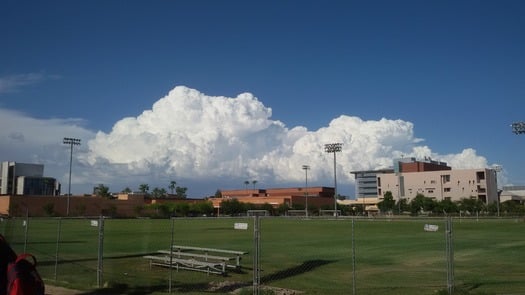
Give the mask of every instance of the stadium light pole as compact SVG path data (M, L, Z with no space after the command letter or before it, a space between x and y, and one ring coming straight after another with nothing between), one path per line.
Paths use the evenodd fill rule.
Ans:
M70 156L69 175L68 190L67 201L66 212L66 216L69 216L70 203L71 189L71 184L72 164L72 160L73 146L76 145L80 145L81 140L76 138L63 137L63 144L69 145L70 147Z
M518 135L519 134L525 134L525 122L515 122L511 124L512 131L513 133Z
M500 217L500 196L498 188L497 175L497 173L502 171L502 166L500 165L493 165L493 171L494 169L496 187L497 199L497 216Z
M303 164L302 169L305 170L305 210L306 216L308 219L308 171L310 168L310 166L308 165L304 165Z
M332 143L328 144L325 144L324 146L326 154L327 153L333 153L334 157L334 207L334 214L338 215L337 214L337 187L336 166L336 153L342 151L342 143Z

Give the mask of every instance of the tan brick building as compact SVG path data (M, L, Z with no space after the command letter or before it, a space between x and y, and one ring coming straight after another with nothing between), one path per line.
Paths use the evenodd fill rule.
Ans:
M227 190L221 190L222 198L211 198L213 205L216 209L220 210L220 203L225 200L232 199L236 199L240 202L262 205L263 204L269 204L275 207L285 204L291 207L295 204L305 205L308 201L308 207L316 207L318 208L326 205L333 206L335 201L334 196L335 190L331 187L309 187L307 190L308 197L306 197L306 189L301 187L294 187L292 188L281 188L259 189Z

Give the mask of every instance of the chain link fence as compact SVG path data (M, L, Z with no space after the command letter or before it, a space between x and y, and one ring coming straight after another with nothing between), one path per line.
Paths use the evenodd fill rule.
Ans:
M38 260L38 269L47 285L56 285L78 290L79 294L328 294L525 294L524 268L525 224L524 219L407 218L280 217L251 216L230 218L109 219L101 217L85 218L4 218L0 224L2 233L18 253L27 252L34 254Z

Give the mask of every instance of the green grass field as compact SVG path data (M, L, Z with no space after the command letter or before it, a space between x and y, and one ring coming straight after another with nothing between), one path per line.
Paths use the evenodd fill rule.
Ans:
M253 218L202 218L189 219L162 220L158 219L105 220L103 252L103 281L105 288L94 292L97 286L98 228L90 225L90 219L32 219L26 229L20 219L3 220L0 229L17 252L27 251L36 255L39 260L38 268L46 283L85 290L87 294L167 294L170 276L173 280L172 293L197 294L227 294L232 288L251 287L254 245ZM261 285L295 290L310 294L352 294L354 277L358 294L446 294L445 219L358 219L354 220L355 274L352 265L352 220L261 218L260 227L261 242L260 247ZM454 278L457 294L525 294L525 222L521 219L494 219L488 220L454 219L453 229L454 243ZM186 271L171 271L158 267L150 268L149 262L141 256L163 249L168 249L172 238L172 224L174 244L248 251L242 261L242 271L231 271L225 276ZM439 225L439 232L426 232L422 229L426 223ZM249 230L234 230L234 222L248 222ZM58 264L54 263L58 252Z

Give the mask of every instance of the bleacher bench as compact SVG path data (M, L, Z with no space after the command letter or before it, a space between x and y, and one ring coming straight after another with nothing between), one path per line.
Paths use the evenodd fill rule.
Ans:
M240 262L243 254L244 255L248 253L248 252L232 250L219 249L213 248L208 248L189 246L174 245L173 244L172 249L174 253L188 253L182 251L195 251L204 253L203 255L207 256L206 255L210 256L210 253L228 254L233 255L235 256L229 259L235 259L235 265L232 265L228 264L227 267L236 268L240 268L241 266Z
M150 260L150 266L154 265L174 268L178 270L180 269L196 271L218 274L222 275L226 273L226 262L212 262L197 260L193 258L185 259L167 256L160 256L148 255L143 257Z
M241 256L247 254L247 252L241 251L230 250L187 246L173 245L171 250L160 250L156 252L160 255L147 255L143 257L150 260L150 267L154 265L179 269L189 270L224 275L227 268L232 268L239 269L241 266ZM229 257L214 255L215 253L220 254L230 254ZM235 260L235 264L230 264L227 262Z

